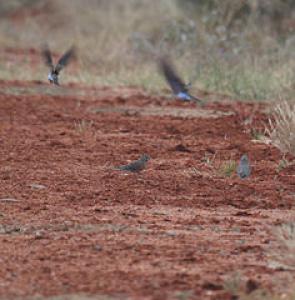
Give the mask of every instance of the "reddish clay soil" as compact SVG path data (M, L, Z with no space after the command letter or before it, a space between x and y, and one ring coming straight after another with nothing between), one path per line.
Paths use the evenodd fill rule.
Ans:
M1 153L0 194L0 299L23 299L27 297L82 294L95 295L94 299L107 294L112 299L238 299L233 284L238 280L238 288L247 293L260 289L282 293L294 279L294 271L271 267L269 254L280 247L273 233L275 226L295 219L294 208L295 189L294 164L280 169L279 163L283 156L275 147L253 140L253 129L260 130L268 118L263 104L210 102L203 108L161 97L154 97L134 88L85 88L73 85L60 88L51 87L45 84L0 81L0 149ZM241 180L234 174L227 178L222 171L222 165L231 159L237 161L245 152L249 155L253 171L249 179ZM114 167L136 159L145 152L152 157L145 170L138 174L128 174L118 171Z

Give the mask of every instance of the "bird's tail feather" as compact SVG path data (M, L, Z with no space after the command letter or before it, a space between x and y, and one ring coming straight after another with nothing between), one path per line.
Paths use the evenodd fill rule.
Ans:
M202 106L205 105L205 102L202 100L198 98L191 95L190 94L191 100L192 100Z

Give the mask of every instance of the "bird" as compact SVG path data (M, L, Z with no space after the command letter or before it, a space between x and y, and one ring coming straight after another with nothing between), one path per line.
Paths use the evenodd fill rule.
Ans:
M55 85L59 85L59 77L58 77L61 70L71 61L75 54L75 50L74 46L73 46L62 55L55 66L53 63L51 52L48 45L46 43L42 48L42 55L44 59L45 63L50 69L50 71L48 75L48 79L50 83Z
M147 162L151 159L149 155L145 154L143 154L138 160L134 161L129 164L120 166L115 169L119 170L126 171L137 173L135 172L139 172L145 168Z
M161 57L159 60L159 68L161 72L164 76L167 82L170 86L172 90L174 95L179 99L183 101L194 101L200 104L204 104L202 100L193 96L189 94L189 89L191 85L191 83L185 84L181 78L179 77L172 64L170 60L166 57Z
M239 164L237 168L237 172L238 176L242 179L249 177L251 173L251 168L248 156L245 153L241 158L239 162Z

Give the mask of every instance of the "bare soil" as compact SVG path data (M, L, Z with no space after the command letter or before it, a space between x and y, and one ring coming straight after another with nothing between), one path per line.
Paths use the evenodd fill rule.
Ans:
M88 295L98 299L236 299L236 288L250 294L256 288L276 292L284 292L295 276L294 271L272 267L268 253L280 247L272 232L275 226L295 219L294 207L295 187L294 164L283 168L279 167L283 154L273 146L253 139L253 130L262 130L268 117L266 104L212 101L202 108L163 97L152 96L136 88L110 88L84 87L73 84L59 88L36 82L1 81L0 84L0 270L0 299L23 299L35 296ZM242 181L235 173L227 178L222 167L228 160L237 161L245 152L249 155L252 167L251 177ZM145 170L138 174L129 174L115 170L116 166L128 163L144 153L152 157Z

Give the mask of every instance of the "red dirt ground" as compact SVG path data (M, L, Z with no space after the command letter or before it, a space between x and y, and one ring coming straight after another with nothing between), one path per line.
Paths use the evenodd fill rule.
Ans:
M272 268L268 254L279 246L273 234L274 226L295 219L294 208L295 188L294 165L279 170L278 165L283 156L275 147L252 140L251 128L262 129L267 118L264 105L238 102L226 103L210 102L204 108L159 97L152 97L134 88L84 88L73 85L59 89L43 84L0 81L0 143L1 147L0 198L0 299L11 299L35 296L71 295L75 294L108 295L113 299L236 299L233 285L236 280L242 290L248 293L257 288L284 293L288 284L294 280L295 274L282 268ZM230 159L237 161L244 152L249 155L253 171L250 179L240 180L235 174L228 178L220 171L222 164ZM139 174L126 174L113 168L137 158L147 152L152 158L146 169Z

